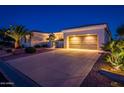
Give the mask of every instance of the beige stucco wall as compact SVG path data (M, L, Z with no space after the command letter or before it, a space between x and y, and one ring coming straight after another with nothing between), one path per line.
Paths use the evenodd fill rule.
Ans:
M33 34L31 42L32 46L38 44L45 42L48 42L47 38L49 37L49 33L45 33L37 32L33 32Z
M68 37L72 35L79 35L92 34L97 35L98 39L98 49L102 49L100 47L109 40L105 38L107 30L106 32L105 28L107 28L107 25L105 24L102 25L98 25L85 27L76 28L63 30L60 32L58 32L54 33L56 38L56 40L63 39L64 39L64 47L67 48L68 48ZM33 32L32 42L31 40L31 42L32 46L36 44L39 44L43 42L48 42L47 38L48 38L50 33L35 32Z
M33 35L31 43L32 43L32 46L38 44L46 42L50 42L46 39L49 38L49 34L51 33L47 33L37 32L33 32ZM56 40L63 39L63 32L58 32L54 33L56 38Z
M56 32L55 34L54 32L56 39L56 40L63 39L64 38L63 33L64 32Z

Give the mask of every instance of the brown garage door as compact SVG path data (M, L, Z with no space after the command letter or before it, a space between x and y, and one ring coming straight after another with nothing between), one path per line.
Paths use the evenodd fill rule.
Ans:
M97 49L97 42L98 44L97 39L97 35L84 35L80 36L69 36L69 48L73 48L82 49Z

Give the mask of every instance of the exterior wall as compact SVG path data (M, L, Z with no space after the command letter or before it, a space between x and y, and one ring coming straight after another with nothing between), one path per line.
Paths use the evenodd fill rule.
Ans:
M25 38L20 39L22 40L20 41L22 46L25 47L30 47L31 45L31 41L29 35L27 35L25 40Z
M58 33L54 33L56 38L55 41L56 39L56 48L64 48L64 41L59 41L60 39L64 39L64 37L63 32L56 32Z
M56 48L64 48L64 42L62 41L56 41Z
M98 30L93 30L81 31L77 31L73 32L75 31L71 32L72 31L68 32L64 32L64 47L67 48L68 48L68 36L73 35L80 35L85 34L83 35L88 34L92 34L97 35L98 39L98 49L100 49L100 48L103 44L104 42L105 44L104 37L104 31L105 33L104 29L96 29Z
M33 36L31 42L32 46L37 45L35 44L40 44L46 42L48 42L47 38L49 37L49 34L47 33L33 32Z
M101 49L101 46L106 43L110 41L111 39L111 33L110 33L106 30L107 26L106 24L101 24L103 25L99 25L84 27L71 29L63 30L62 32L58 32L54 33L56 38L57 43L59 40L60 39L64 39L64 47L67 48L68 48L68 38L69 36L78 35L83 35L90 34L97 35L98 44L97 48L98 46L98 49ZM37 44L41 44L45 43L49 44L47 38L49 38L49 34L51 33L34 32L33 31L33 36L31 41L30 44L31 45L33 46ZM59 42L57 46L58 47L59 45L62 46L62 41L61 43Z
M64 32L56 32L58 33L54 33L56 38L56 40L63 39L64 38L63 33Z
M105 31L104 35L105 37L104 42L107 43L110 41L111 41L111 33L110 33L107 31Z
M50 37L49 36L50 33L34 32L33 31L33 35L30 42L25 42L25 41L23 38L21 41L22 45L26 46L24 47L33 46L38 44L43 45L41 44L46 44L51 45L47 42L50 42L46 39ZM56 32L58 33L54 33L56 38L56 40L63 39L63 33L61 32ZM62 45L58 43L59 45L56 46ZM27 36L27 38L28 38L28 37Z

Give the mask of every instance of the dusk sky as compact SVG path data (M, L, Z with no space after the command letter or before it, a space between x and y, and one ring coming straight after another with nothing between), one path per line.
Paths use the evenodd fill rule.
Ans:
M23 25L27 27L28 29L33 30L37 30L45 32L56 32L60 31L65 28L80 26L91 24L108 23L109 28L113 35L113 37L118 26L124 24L124 6L0 6L0 28L8 26L12 24Z

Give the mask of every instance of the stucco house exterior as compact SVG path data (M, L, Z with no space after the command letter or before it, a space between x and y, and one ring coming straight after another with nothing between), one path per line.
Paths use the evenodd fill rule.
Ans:
M64 46L65 48L69 48L84 49L91 49L100 50L102 45L105 44L111 40L111 34L108 28L107 24L100 24L96 25L92 25L76 28L66 29L62 31L64 35Z
M55 45L59 47L59 44L63 45L63 48L78 49L86 49L97 50L101 50L101 46L104 44L105 44L111 40L111 33L108 28L107 24L98 24L94 25L90 25L81 27L77 27L73 28L63 29L62 31L54 33L55 37L56 37L55 41L58 43ZM31 41L32 46L37 45L35 44L40 44L47 43L48 45L49 41L46 39L48 38L50 33L34 32L33 33L33 37ZM60 41L62 39L65 41Z
M33 32L32 31L33 35L31 39L31 45L33 46L39 44L47 43L48 42L47 38L48 38L50 33L46 33L34 31Z

